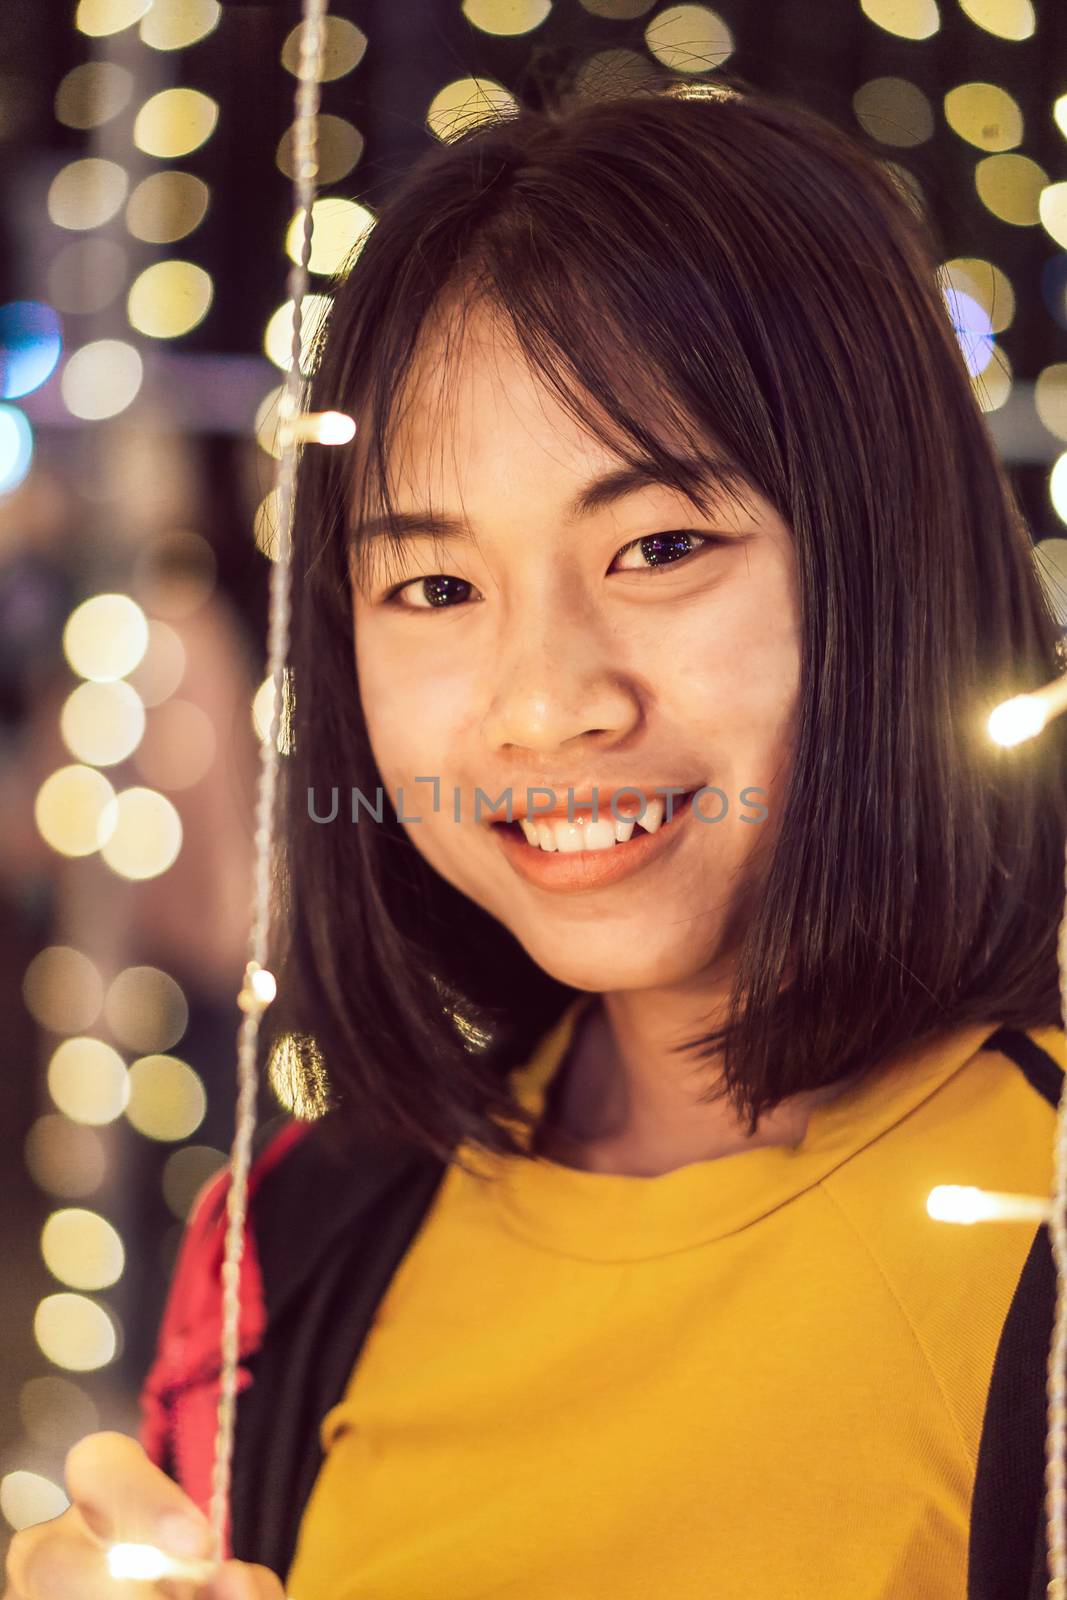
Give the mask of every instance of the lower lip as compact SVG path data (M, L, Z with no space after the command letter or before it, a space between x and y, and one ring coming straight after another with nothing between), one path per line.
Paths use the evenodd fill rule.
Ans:
M491 828L507 858L521 877L540 888L557 892L572 892L606 887L639 870L670 852L685 831L692 807L691 803L696 790L676 798L670 822L664 821L656 832L651 834L636 826L630 840L601 850L551 852L528 844L518 825L492 824Z

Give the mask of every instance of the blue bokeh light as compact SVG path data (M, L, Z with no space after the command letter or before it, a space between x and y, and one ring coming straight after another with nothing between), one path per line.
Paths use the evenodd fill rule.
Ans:
M44 302L14 301L0 306L0 398L11 399L27 395L42 385L56 368L62 349L62 337L60 320L55 310Z
M9 493L21 484L29 471L33 454L33 431L25 414L16 406L0 403L0 497Z
M989 313L973 297L953 287L945 289L944 296L969 374L973 377L983 372L993 358L995 342Z

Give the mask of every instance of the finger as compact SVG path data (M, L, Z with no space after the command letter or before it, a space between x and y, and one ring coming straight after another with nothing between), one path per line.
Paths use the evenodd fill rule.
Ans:
M93 1534L109 1542L153 1543L174 1556L205 1557L213 1554L214 1540L209 1522L197 1506L146 1454L134 1439L116 1432L99 1432L85 1436L74 1445L66 1457L65 1478L71 1501L80 1511Z
M285 1600L283 1585L274 1572L264 1566L236 1561L229 1561L222 1564L210 1584L201 1592L205 1600Z
M129 1592L126 1584L116 1585L109 1575L103 1550L92 1541L83 1525L64 1516L17 1532L10 1542L7 1559L7 1573L13 1600L80 1600L118 1600L118 1596Z

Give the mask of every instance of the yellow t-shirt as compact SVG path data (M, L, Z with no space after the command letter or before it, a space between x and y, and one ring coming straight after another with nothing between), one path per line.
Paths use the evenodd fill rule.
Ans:
M925 1197L940 1182L1044 1195L1052 1187L1055 1111L1004 1055L979 1048L996 1024L963 1028L909 1053L814 1110L801 1145L757 1147L646 1178L575 1170L541 1157L532 1162L463 1150L468 1164L497 1175L490 1183L451 1165L383 1300L344 1395L320 1427L326 1456L305 1512L286 1591L294 1600L965 1600L969 1513L982 1420L997 1342L1036 1224L951 1225L928 1217ZM525 1102L538 1108L589 996L574 1001L517 1078ZM1063 1032L1038 1028L1029 1036L1067 1067Z

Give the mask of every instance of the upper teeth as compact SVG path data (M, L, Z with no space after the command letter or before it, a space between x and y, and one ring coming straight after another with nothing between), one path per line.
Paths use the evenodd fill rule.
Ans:
M523 818L518 820L528 843L547 851L571 852L606 849L629 840L636 824L649 833L655 833L663 822L665 806L663 797L656 796L647 801L644 815L639 819L616 820L610 814L593 822L590 817L585 819L578 812L573 823L566 818L537 819L533 821Z

